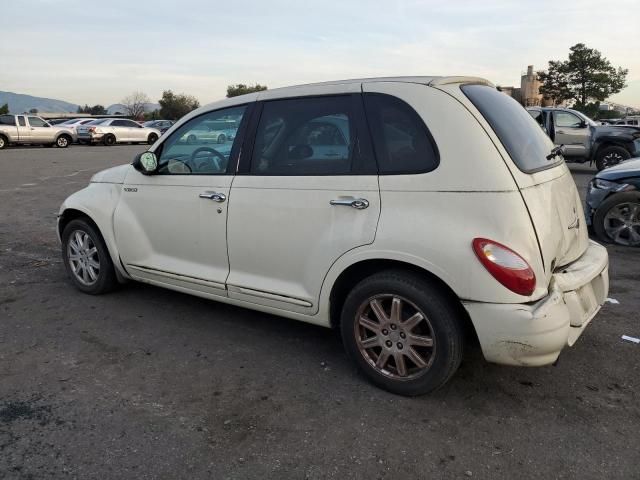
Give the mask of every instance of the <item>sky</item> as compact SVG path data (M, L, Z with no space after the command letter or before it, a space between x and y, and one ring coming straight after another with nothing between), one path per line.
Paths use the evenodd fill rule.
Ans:
M640 108L640 30L634 21L640 0L617 0L614 5L598 0L449 0L445 1L361 0L284 1L276 0L0 0L0 90L53 98L80 104L115 104L134 91L143 91L155 102L165 89L196 96L203 104L223 98L230 83L258 83L273 87L347 78L406 75L467 75L484 77L501 86L519 85L521 75L531 63L540 70L552 59L566 59L570 46L580 42L601 51L615 66L628 67L627 88L611 100Z

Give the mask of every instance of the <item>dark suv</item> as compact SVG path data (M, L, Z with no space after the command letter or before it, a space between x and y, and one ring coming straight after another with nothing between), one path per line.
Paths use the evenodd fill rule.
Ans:
M640 156L640 128L625 126L599 125L595 122L580 112L565 108L527 107L527 111L545 130L556 145L564 145L564 156L566 161L579 163L594 162L599 170L612 166L632 157Z

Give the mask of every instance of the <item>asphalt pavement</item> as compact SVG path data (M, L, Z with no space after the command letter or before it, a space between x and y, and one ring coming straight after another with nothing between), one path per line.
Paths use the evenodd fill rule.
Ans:
M0 479L78 478L83 479L135 478L190 479L302 478L433 479L465 478L492 479L627 479L640 478L640 346L620 339L623 334L640 337L640 250L610 246L611 296L620 302L606 305L573 348L565 350L556 366L526 369L486 364L477 346L467 350L461 368L449 384L434 394L417 398L398 397L371 386L357 372L343 352L338 335L329 330L133 282L106 296L87 296L74 289L65 276L55 232L55 213L66 196L84 186L95 171L129 162L145 146L73 146L67 149L13 148L0 151ZM582 194L595 170L584 165L571 167Z

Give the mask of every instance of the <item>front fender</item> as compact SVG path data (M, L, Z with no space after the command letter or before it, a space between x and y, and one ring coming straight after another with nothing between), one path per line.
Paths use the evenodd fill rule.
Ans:
M98 228L104 240L115 267L119 274L125 278L129 278L127 272L123 269L119 260L119 254L115 238L113 219L113 215L120 198L123 188L121 184L103 183L90 183L87 187L69 196L60 207L58 218L58 239L61 240L60 222L64 220L65 214L74 211L81 212L92 220Z

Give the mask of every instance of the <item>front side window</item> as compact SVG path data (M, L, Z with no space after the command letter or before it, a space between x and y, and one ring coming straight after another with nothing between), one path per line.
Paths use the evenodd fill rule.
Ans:
M236 142L239 126L244 117L246 106L239 106L212 112L193 118L172 133L162 145L158 157L158 174L198 174L211 175L227 173L227 169L232 150Z
M401 100L390 95L373 93L366 93L365 98L365 105L367 117L371 130L376 157L380 174L399 174L422 173L434 170L439 164L438 152L435 143L423 121L414 109Z
M582 120L577 116L571 113L565 112L555 112L554 115L555 127L576 128L580 128L582 125Z
M28 117L30 126L33 127L46 127L49 125L48 124L38 117L30 117L32 116Z
M494 88L484 85L470 85L461 86L463 92L469 99L491 127L513 161L519 169L526 173L531 173L558 165L564 160L557 156L548 161L547 156L554 147L550 139L531 116L517 101Z
M265 102L256 134L251 164L251 173L266 175L338 175L351 173L354 156L355 123L351 97L347 96L278 100Z

